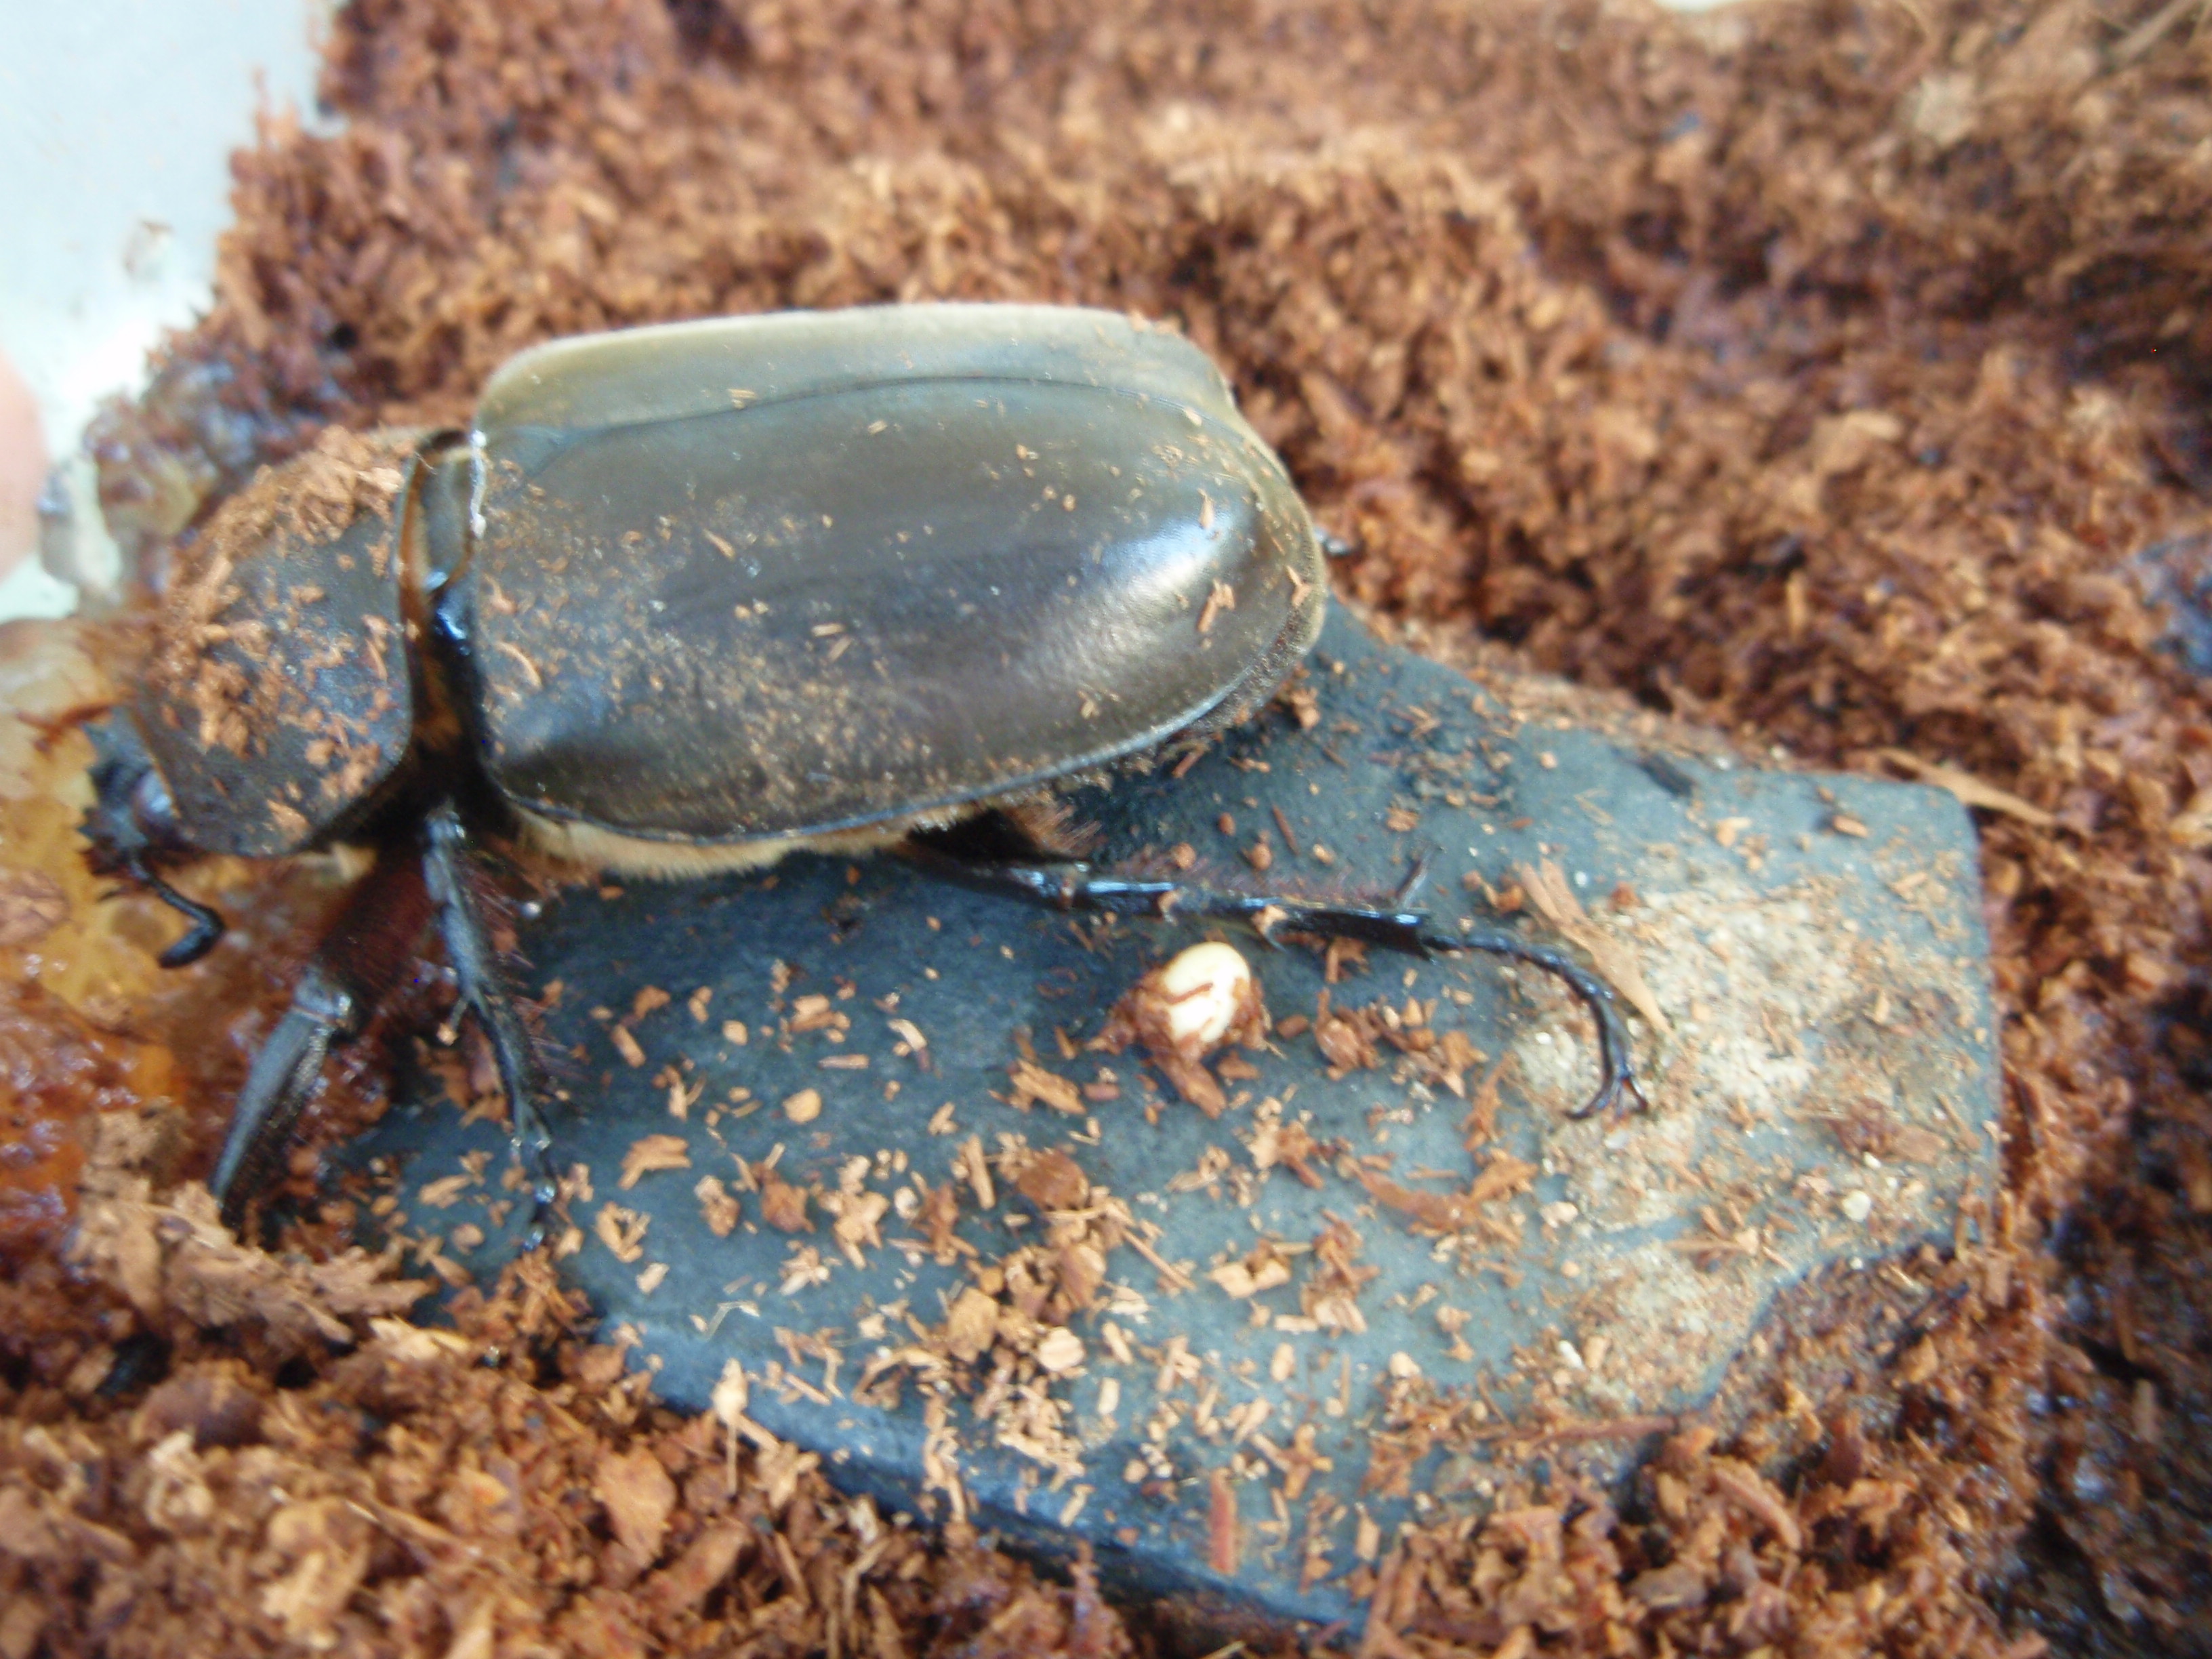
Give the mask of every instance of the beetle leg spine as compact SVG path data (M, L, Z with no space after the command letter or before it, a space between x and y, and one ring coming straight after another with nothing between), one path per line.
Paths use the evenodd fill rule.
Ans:
M295 990L292 1003L255 1055L233 1115L210 1185L224 1224L235 1230L242 1221L247 1203L264 1183L262 1178L289 1140L291 1129L319 1086L323 1063L333 1044L351 1035L359 1014L356 1000L317 963L311 966Z
M290 1129L320 1085L323 1058L331 1047L355 1036L386 994L407 972L431 911L419 858L410 842L384 846L370 874L355 886L295 990L290 1005L249 1066L211 1184L227 1224L234 1226L289 1137Z

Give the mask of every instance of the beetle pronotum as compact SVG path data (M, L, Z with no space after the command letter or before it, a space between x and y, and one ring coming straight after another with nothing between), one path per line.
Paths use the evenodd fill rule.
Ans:
M1622 1018L1606 986L1567 957L1504 931L1437 934L1410 908L1346 906L1101 874L1073 863L969 860L906 838L1246 717L1268 699L1316 637L1326 593L1322 543L1280 463L1241 416L1218 370L1181 337L1103 312L1049 307L930 305L701 321L568 340L524 352L492 377L468 433L328 433L312 453L258 476L181 554L125 717L98 727L91 860L154 891L193 924L162 960L192 961L220 937L221 920L167 884L161 872L201 853L271 857L351 840L377 852L250 1070L211 1183L234 1224L317 1083L329 1047L356 1034L434 926L507 1091L515 1142L541 1210L555 1198L543 1075L489 939L477 842L511 838L570 866L677 876L767 864L791 849L906 846L932 868L1063 908L1292 924L1418 953L1476 949L1516 956L1565 976L1598 1018L1606 1077L1589 1111L1636 1092Z

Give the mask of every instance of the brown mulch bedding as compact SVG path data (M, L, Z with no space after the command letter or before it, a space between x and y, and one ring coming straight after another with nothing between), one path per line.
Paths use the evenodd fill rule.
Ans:
M1790 0L1691 20L1631 4L1259 0L1100 9L1093 0L357 0L334 25L327 96L346 125L321 137L278 119L245 157L215 313L177 345L165 392L105 428L110 504L146 567L205 504L325 424L455 422L503 358L544 337L663 318L917 297L1073 300L1174 319L1221 362L1328 527L1361 543L1343 585L1388 612L1512 643L1526 659L1833 767L1955 767L2014 799L1982 816L1987 908L2006 1023L2005 1193L1948 1261L1921 1262L1916 1344L1820 1396L1784 1384L1731 1444L1686 1431L1642 1474L1629 1515L1566 1480L1521 1491L1486 1524L1408 1537L1381 1563L1365 1653L1969 1653L2201 1650L2212 1623L2203 1416L2212 1405L2212 1286L2200 1261L2212 1194L2204 903L2212 879L2212 726L2203 687L2165 655L2128 559L2205 520L2212 355L2212 15L2205 3L1852 5ZM97 1206L142 1206L82 1286L53 1260L52 1210L19 1205L0 1316L0 1656L321 1648L477 1656L526 1651L1109 1652L1157 1639L1145 1622L957 1535L922 1536L841 1499L787 1448L651 1407L541 1279L465 1304L452 1341L388 1322L341 1275L356 1346L303 1340L251 1287L226 1329L202 1329L210 1245L96 1158ZM0 1033L21 1100L44 1030L66 1036L86 1091L112 1105L140 1063L103 1027L17 985Z

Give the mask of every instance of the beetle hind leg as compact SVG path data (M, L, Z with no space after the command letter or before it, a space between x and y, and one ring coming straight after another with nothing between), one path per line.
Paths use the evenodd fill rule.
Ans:
M552 1136L542 1107L550 1086L493 943L489 916L490 904L471 854L467 832L456 809L449 802L428 815L422 865L440 935L456 976L463 1006L474 1016L489 1043L508 1105L514 1152L530 1187L534 1212L528 1246L540 1243L546 1219L559 1193L551 1154Z
M1079 863L1054 865L970 861L911 839L901 848L909 861L936 875L1054 908L1152 919L1200 918L1242 923L1273 945L1285 930L1350 938L1404 954L1421 957L1480 951L1524 962L1561 979L1589 1010L1598 1029L1602 1075L1599 1088L1573 1115L1579 1118L1648 1103L1633 1068L1633 1053L1625 1016L1612 986L1562 951L1498 928L1476 928L1456 933L1432 931L1428 915L1407 907L1427 868L1421 860L1385 906L1367 906L1245 892L1172 879L1135 878L1103 874Z

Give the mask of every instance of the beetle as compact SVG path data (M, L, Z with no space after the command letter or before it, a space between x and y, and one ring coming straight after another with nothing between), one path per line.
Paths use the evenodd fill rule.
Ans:
M1481 948L1562 974L1597 1015L1605 1077L1587 1112L1639 1094L1611 990L1566 956L1504 931L1433 933L1404 889L1377 908L1126 878L1069 860L963 854L936 831L1245 720L1275 693L1319 633L1328 550L1279 460L1244 420L1212 362L1178 334L1099 310L1039 306L927 304L713 319L565 339L524 351L492 376L468 431L327 431L310 452L259 474L184 549L155 609L133 696L98 727L88 861L179 909L191 925L160 959L181 966L213 947L223 923L163 874L203 854L270 858L352 842L375 852L247 1073L210 1185L234 1226L314 1090L331 1047L357 1035L434 927L507 1091L514 1141L541 1218L556 1197L544 1073L491 939L489 848L520 846L566 869L679 877L764 866L797 848L848 852L896 844L931 869L1048 905L1145 915L1200 915L1352 935L1416 954Z

